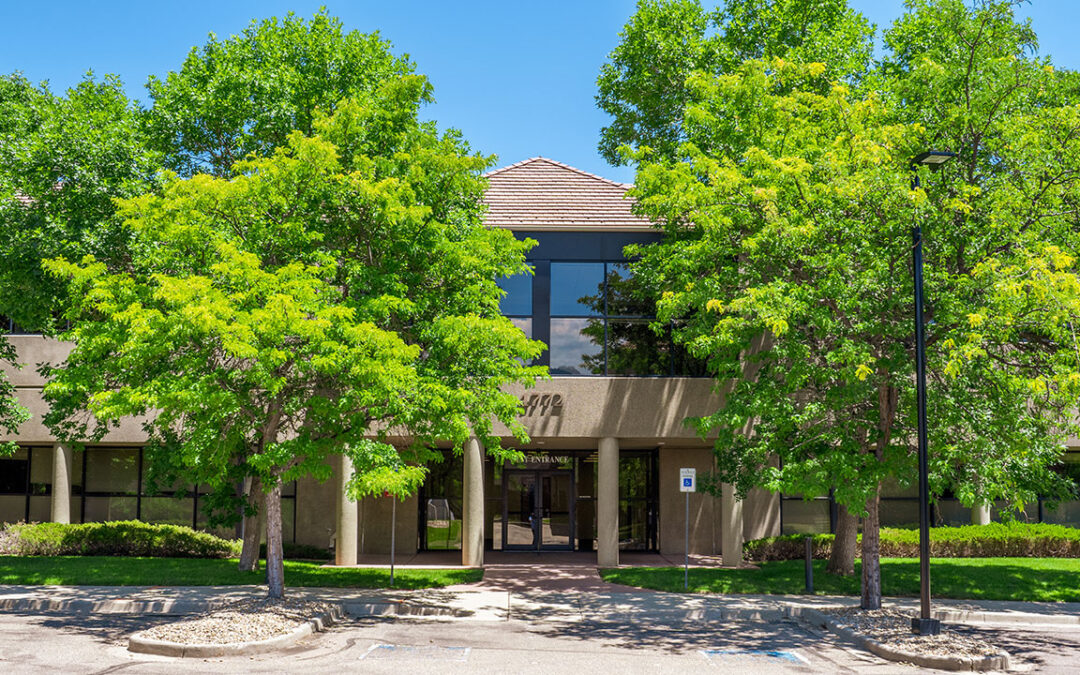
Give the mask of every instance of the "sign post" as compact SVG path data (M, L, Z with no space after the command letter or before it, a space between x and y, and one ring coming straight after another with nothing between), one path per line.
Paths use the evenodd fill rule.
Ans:
M689 494L696 491L696 468L680 468L679 488L685 495L685 531L684 554L684 591L688 589L688 574L689 560L688 556L689 548Z
M395 573L396 527L396 509L397 495L391 494L389 490L384 490L383 495L392 499L391 543L390 550L390 587L394 588ZM396 466L394 470L396 474L398 470Z
M396 496L391 495L389 491L383 491L383 496L392 498L392 512L391 535L390 558L390 585L393 589L394 584L396 537Z

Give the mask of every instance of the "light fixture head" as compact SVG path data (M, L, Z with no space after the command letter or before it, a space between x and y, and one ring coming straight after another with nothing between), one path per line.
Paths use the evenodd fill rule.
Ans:
M924 165L929 167L933 170L957 156L955 153L944 151L926 151L912 158L911 163L912 167L916 167L920 165Z

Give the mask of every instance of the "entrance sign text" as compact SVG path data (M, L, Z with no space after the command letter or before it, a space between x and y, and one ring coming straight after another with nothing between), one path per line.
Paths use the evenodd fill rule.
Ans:
M571 462L573 458L569 456L565 456L529 453L524 455L524 460L526 464L533 463L547 464L551 463L558 464L563 464Z

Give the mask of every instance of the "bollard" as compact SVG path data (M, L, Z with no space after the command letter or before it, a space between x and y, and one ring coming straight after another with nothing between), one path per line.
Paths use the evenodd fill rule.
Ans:
M813 559L813 537L808 535L805 539L805 582L806 594L814 595L813 578L813 569L812 565Z

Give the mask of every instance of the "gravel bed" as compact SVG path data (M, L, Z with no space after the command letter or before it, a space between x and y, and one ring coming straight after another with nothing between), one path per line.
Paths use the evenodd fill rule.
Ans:
M329 603L292 599L260 599L240 601L189 619L155 626L143 632L142 637L187 645L204 644L216 645L265 640L290 633L305 622L316 617L329 614L331 607Z
M856 607L824 611L840 624L863 636L871 639L895 650L926 656L955 657L979 657L999 655L1003 650L983 641L955 633L944 624L939 635L916 635L911 628L912 614L890 609L863 610Z

